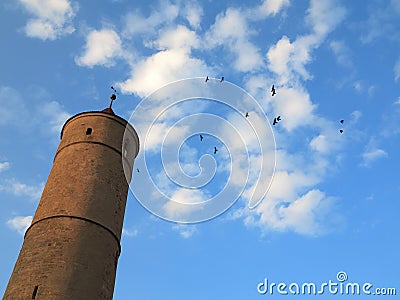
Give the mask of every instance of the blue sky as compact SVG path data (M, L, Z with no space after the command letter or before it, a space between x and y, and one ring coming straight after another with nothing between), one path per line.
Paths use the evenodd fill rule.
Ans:
M120 94L112 106L117 114L131 121L139 133L142 148L135 165L141 172L135 172L128 197L114 299L254 299L287 297L276 292L263 295L256 291L259 282L293 283L338 281L337 272L346 271L349 282L371 282L374 288L400 288L398 219L400 185L398 179L400 132L400 1L332 1L255 0L247 1L144 1L108 0L94 2L65 0L4 0L0 5L2 46L0 50L0 207L1 250L0 289L3 294L23 240L23 232L30 223L51 167L62 125L70 116L83 111L100 110L108 106L112 84ZM229 192L220 199L235 203L218 217L194 224L178 224L163 219L182 221L208 219L196 211L186 210L175 203L194 204L217 198L230 187ZM270 187L263 201L253 209L248 209L248 202L257 186L256 195L266 190ZM303 298L318 297L331 299L342 296L326 293L322 296L296 295ZM140 204L158 203L151 213ZM274 127L271 122L279 114L283 119ZM278 94L272 97L269 91L273 83ZM215 145L220 150L215 156L212 152ZM246 110L250 112L249 119L242 116ZM257 181L261 169L267 172ZM201 143L198 133L205 133ZM213 79L205 84L206 75ZM152 131L146 131L154 120Z

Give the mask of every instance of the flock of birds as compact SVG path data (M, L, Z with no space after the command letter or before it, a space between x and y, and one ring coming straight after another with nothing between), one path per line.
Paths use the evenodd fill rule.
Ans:
M278 124L281 120L281 116L278 115L276 118L275 116L272 124L274 126ZM271 88L271 96L275 96L277 94L276 91L274 84L273 84ZM200 137L200 141L203 141L204 138L202 134L200 134L199 137ZM218 150L215 146L214 148L214 153L215 155L218 151ZM206 76L205 82L207 83L209 80L209 76ZM246 112L245 115L246 118L250 117L249 116L249 112ZM223 82L224 80L224 76L222 76L220 80L220 82ZM338 131L341 133L345 132L344 131L342 128ZM343 124L344 122L343 118L342 120L341 118L340 123Z
M278 116L274 118L273 123L274 127L280 120L281 122L281 116ZM272 85L271 91L271 95L274 96L276 95L276 90L274 85ZM202 134L200 134L199 137L200 137L200 141L203 141L204 138ZM247 119L250 116L248 111L247 113L246 111L245 116ZM218 150L215 146L214 148L214 153L215 155L218 151ZM206 76L205 82L207 83L209 80L209 76ZM220 82L223 82L224 80L224 76L222 76L220 80Z
M112 85L111 88L114 92L110 97L111 100L110 107L111 108L113 102L116 98L117 91L116 90ZM275 116L272 124L274 126L278 124L281 120L281 116L278 115L276 118ZM272 85L271 90L271 96L275 96L277 93L274 85ZM199 135L201 143L203 141L204 137L202 134ZM217 154L218 150L217 147L214 147L214 149L213 153L216 154ZM250 116L248 111L245 114L245 118L247 118ZM209 80L209 76L206 76L205 82L207 83L210 79ZM220 80L221 84L224 80L224 76L222 76ZM344 121L342 118L339 122L343 125ZM344 130L340 128L339 132L343 134ZM138 174L140 172L138 168L137 170Z

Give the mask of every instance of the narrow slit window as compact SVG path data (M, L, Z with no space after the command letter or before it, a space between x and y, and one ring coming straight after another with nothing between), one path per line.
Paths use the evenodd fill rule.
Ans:
M92 128L87 128L86 133L86 135L91 135L92 131Z
M32 299L35 299L37 294L38 288L37 284L34 288L32 295Z

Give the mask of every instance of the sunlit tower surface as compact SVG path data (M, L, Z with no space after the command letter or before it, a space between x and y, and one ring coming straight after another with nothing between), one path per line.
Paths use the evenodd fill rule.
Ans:
M87 300L112 299L113 295L117 264L121 249L120 242L127 196L134 160L139 150L139 141L136 131L126 120L114 114L110 104L110 107L102 111L80 113L68 119L61 130L61 140L55 155L54 162L32 222L25 234L24 241L4 295L4 299L83 299Z

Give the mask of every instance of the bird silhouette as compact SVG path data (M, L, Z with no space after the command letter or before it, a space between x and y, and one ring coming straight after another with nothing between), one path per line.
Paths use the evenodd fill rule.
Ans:
M203 137L200 133L200 141L204 140L203 139Z
M272 96L273 96L277 93L276 92L274 85L272 85L271 92L272 92Z
M137 167L137 172L140 173L139 169Z
M273 125L276 125L280 120L281 122L281 117L279 116L277 117L275 117L273 123Z
M341 133L343 133L343 130L341 129L338 131Z
M344 122L343 118L342 120L341 118L340 123L343 124Z
M205 80L206 83L209 79L208 75Z
M225 81L224 80L224 76L223 75L220 81L221 82Z
M214 154L216 154L218 150L215 146L214 149Z
M245 115L246 118L249 117L249 113L247 111Z

